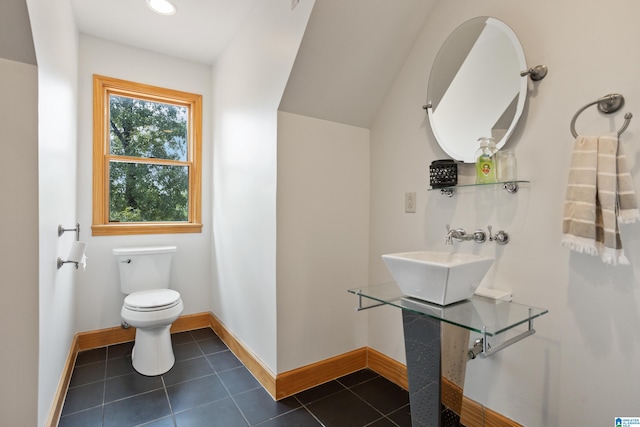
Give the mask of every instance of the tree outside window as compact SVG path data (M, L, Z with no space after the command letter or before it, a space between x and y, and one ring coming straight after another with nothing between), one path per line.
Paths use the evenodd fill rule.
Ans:
M94 190L93 235L177 233L201 231L200 211L201 171L201 96L167 89L94 75Z

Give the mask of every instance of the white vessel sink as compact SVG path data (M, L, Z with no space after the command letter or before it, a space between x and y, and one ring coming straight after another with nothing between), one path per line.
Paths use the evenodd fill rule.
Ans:
M381 255L395 281L405 295L440 305L448 305L471 297L493 263L493 258L478 255L443 252L419 251Z

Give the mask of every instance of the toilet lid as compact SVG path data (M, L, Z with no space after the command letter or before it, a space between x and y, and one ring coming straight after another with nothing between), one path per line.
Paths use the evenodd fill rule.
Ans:
M124 304L126 308L137 311L154 311L169 308L177 305L180 301L180 295L177 291L169 289L159 289L157 290L153 290L133 292L126 297L124 301Z

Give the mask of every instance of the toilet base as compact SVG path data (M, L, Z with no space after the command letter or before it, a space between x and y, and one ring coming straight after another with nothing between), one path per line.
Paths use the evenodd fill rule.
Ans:
M169 371L173 366L175 362L175 357L173 351L170 332L171 325L157 327L136 329L135 342L132 357L133 368L142 375L149 376L154 376L161 375Z

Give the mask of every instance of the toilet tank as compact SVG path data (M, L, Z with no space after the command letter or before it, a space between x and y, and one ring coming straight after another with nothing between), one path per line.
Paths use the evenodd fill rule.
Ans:
M171 265L172 258L177 249L176 246L158 246L154 247L113 248L112 252L115 257L119 268L121 289L123 293L128 294L138 291L156 289L169 288Z

